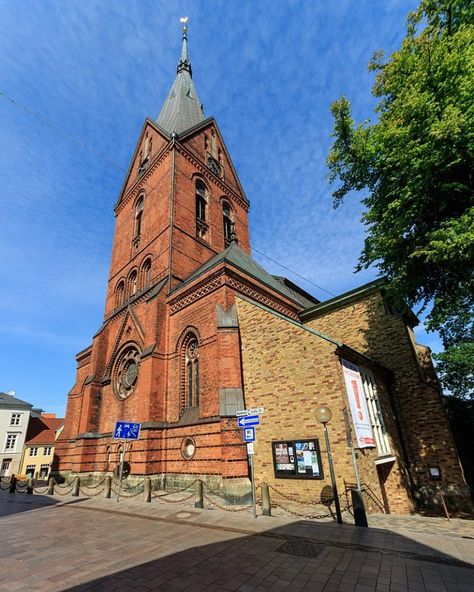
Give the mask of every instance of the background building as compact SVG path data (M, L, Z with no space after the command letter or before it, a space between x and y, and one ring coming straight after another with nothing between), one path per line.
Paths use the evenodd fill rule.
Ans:
M63 428L64 422L64 418L56 418L55 414L45 413L38 415L33 415L30 419L25 441L20 469L19 473L29 478L42 479L47 479L49 476L54 457L56 440L60 434Z
M0 476L6 477L19 472L21 458L26 434L32 408L31 404L17 398L7 393L0 392Z
M77 377L68 397L64 430L57 441L57 472L88 474L110 472L119 460L120 446L112 436L117 419L142 423L141 439L132 445L128 458L134 476L151 475L158 481L184 481L198 476L230 491L248 491L248 460L234 412L245 407L265 407L255 449L256 481L278 482L281 489L307 502L323 496L329 484L321 427L314 418L314 408L321 403L332 405L336 476L340 486L355 481L346 427L359 420L349 410L354 399L366 416L366 441L358 441L357 425L352 425L362 478L373 493L373 509L409 512L417 501L434 502L434 486L440 484L460 499L467 499L464 480L443 407L428 351L415 343L411 327L416 319L403 317L389 307L383 297L383 285L376 282L322 303L285 278L271 275L252 259L248 226L249 205L215 119L205 118L193 81L184 28L182 52L175 81L156 121L146 119L115 209L116 225L103 324L94 336L91 345L77 355ZM354 380L345 380L350 371Z

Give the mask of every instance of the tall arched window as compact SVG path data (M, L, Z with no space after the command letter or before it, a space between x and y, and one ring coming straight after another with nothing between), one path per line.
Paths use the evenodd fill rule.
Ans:
M134 269L131 273L128 280L128 296L131 297L135 295L137 291L137 273Z
M195 196L196 206L196 235L200 238L205 240L208 228L206 219L207 217L207 206L206 187L202 181L198 180L196 183L196 192Z
M198 407L200 394L200 376L198 340L194 334L189 334L183 342L182 359L182 374L181 412L183 412L188 409Z
M115 304L116 308L120 307L123 303L124 302L125 290L125 283L122 279L118 284L116 288L115 297Z
M144 198L142 195L137 202L135 207L134 224L134 239L140 237L142 230L142 219L144 203Z
M224 241L226 248L230 244L233 232L232 210L229 204L225 200L222 205L223 217L223 225Z
M104 469L106 472L109 471L109 467L111 460L111 449L110 445L107 445L105 453L105 456Z
M147 258L144 262L141 269L141 280L140 284L142 289L143 288L147 287L150 285L151 277L151 259Z

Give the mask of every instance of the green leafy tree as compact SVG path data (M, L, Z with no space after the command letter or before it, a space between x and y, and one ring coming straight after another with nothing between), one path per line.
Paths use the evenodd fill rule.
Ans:
M389 293L395 304L431 309L427 319L428 329L440 331L445 350L439 357L439 370L444 386L457 396L474 396L474 110L474 8L472 0L422 0L418 10L408 16L407 34L400 49L385 61L382 53L375 53L368 68L376 73L372 91L377 100L376 121L357 124L352 120L349 100L344 97L334 102L331 108L334 119L333 143L327 160L330 182L340 182L333 195L336 208L351 191L367 190L363 220L367 228L365 244L359 260L358 269L374 266L388 279Z

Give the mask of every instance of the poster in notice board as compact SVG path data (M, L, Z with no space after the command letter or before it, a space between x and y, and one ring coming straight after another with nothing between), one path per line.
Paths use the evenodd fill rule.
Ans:
M284 441L272 442L273 457L274 465L274 472L276 477L289 478L323 479L323 473L318 439L302 439L300 440Z

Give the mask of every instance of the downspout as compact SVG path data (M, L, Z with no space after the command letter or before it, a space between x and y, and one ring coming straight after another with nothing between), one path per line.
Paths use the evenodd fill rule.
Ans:
M171 290L172 285L172 264L173 242L174 209L175 193L175 151L176 139L177 135L175 131L172 134L172 155L171 176L170 199L170 225L169 248L169 262L168 285L168 292L172 291Z

